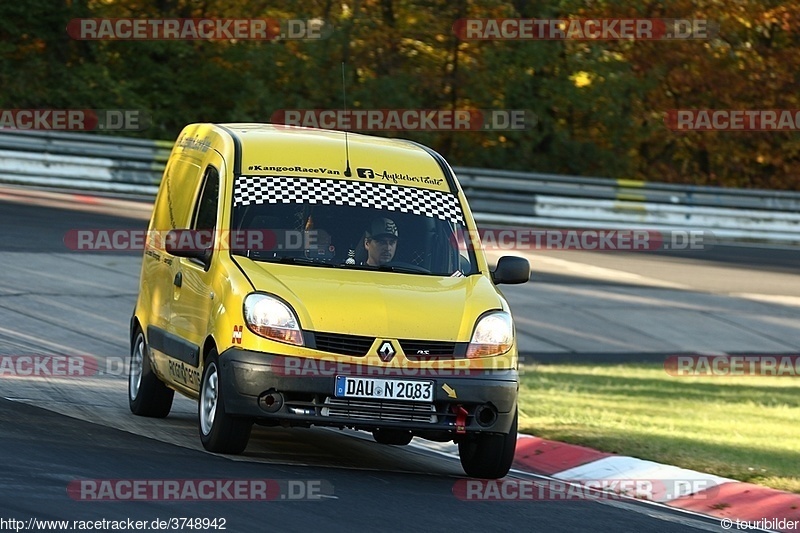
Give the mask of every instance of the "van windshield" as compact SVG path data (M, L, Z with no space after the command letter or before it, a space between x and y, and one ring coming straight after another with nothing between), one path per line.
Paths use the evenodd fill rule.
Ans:
M238 235L232 242L232 253L247 256L258 261L271 261L310 266L328 266L426 274L441 276L459 276L477 273L475 258L464 224L462 211L456 196L446 192L391 185L321 178L266 176L238 177L234 190L232 230Z

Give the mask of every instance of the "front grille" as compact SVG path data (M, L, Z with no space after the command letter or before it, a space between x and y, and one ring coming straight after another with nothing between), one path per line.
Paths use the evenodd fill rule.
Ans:
M344 399L327 397L321 413L322 416L344 418L352 420L371 421L410 422L436 423L438 419L433 404L413 402L406 402Z
M408 359L452 358L459 358L465 356L467 343L460 343L448 341L407 340L398 340L401 346Z
M374 337L369 337L334 333L314 332L315 344L317 350L353 356L365 356L372 345L374 341Z

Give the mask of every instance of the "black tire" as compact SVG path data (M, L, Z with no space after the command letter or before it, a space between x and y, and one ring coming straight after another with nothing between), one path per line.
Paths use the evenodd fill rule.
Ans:
M412 433L408 431L393 429L375 429L372 433L375 441L381 444L390 445L396 445L401 446L408 445L411 441L413 437Z
M201 383L200 397L198 401L198 422L201 441L205 449L211 452L238 455L244 451L248 443L253 424L253 419L229 416L225 411L224 399L219 384L219 364L216 349L208 355L203 372Z
M517 437L518 413L515 414L509 434L480 434L464 439L458 443L460 460L465 473L472 478L498 479L506 476L512 465L515 453Z
M170 412L174 396L174 391L166 386L156 375L153 371L150 362L149 349L142 331L138 329L132 339L129 365L128 388L129 407L132 413L139 416L162 418L166 417Z

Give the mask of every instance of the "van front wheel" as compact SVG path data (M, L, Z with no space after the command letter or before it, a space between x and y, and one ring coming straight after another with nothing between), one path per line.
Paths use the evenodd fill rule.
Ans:
M505 434L478 434L462 440L458 443L459 454L462 467L467 475L474 478L497 479L506 476L512 465L515 453L517 437L518 413L515 414L509 433Z
M205 449L211 452L230 454L240 454L246 448L250 435L253 423L251 419L230 416L225 411L224 398L221 392L219 381L219 364L216 351L212 351L208 356L203 372L201 389L198 405L198 415L201 441Z

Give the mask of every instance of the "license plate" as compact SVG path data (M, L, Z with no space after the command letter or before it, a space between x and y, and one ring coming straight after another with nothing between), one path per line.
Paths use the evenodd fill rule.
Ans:
M336 376L335 396L343 398L361 398L423 402L432 402L434 398L434 381L369 378L349 376Z

